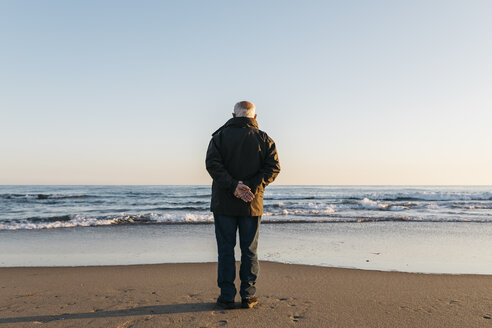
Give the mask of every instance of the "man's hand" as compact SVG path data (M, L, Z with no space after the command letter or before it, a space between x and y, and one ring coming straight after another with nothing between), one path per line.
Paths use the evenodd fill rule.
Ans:
M254 196L255 195L251 192L250 188L241 181L240 180L234 192L234 196L241 199L245 202L249 202L253 200Z

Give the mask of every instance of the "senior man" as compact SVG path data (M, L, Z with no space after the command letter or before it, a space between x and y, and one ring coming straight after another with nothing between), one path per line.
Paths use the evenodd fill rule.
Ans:
M214 215L215 230L218 252L218 275L217 282L220 289L220 295L216 303L223 308L230 309L235 307L234 299L237 291L234 283L236 275L234 248L236 244L236 233L238 229L241 253L241 262L239 274L241 282L240 288L241 308L252 308L258 304L255 285L259 271L257 251L260 221L263 213L263 195L266 186L275 180L280 171L278 156L274 141L264 132L258 129L254 104L247 101L241 101L234 106L233 117L214 133L208 147L206 158L206 167L213 180L212 188L211 209Z

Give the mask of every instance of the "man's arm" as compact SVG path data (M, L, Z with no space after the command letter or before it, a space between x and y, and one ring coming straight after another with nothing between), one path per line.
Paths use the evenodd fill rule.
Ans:
M223 188L227 189L231 191L231 193L235 191L239 181L233 178L226 169L224 165L222 155L221 155L216 143L215 136L210 141L206 156L206 168L213 180L217 183Z
M259 189L262 188L264 189L267 185L273 182L280 172L280 168L276 146L272 139L268 137L267 140L267 152L265 160L263 166L255 176L250 179L244 181L244 183L250 187L253 194L256 194Z

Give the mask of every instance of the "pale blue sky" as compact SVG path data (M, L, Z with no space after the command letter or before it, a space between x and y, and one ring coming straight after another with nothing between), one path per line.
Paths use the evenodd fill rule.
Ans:
M282 169L277 184L492 184L492 26L490 1L40 1L0 0L0 184L206 184L211 181L204 168L204 157L211 133L230 117L234 103L240 100L250 100L256 104L259 124L277 143Z

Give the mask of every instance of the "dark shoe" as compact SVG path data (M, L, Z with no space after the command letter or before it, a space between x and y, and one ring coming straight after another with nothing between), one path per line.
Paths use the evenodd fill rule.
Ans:
M216 304L220 307L224 309L234 309L235 307L235 302L233 301L225 301L220 297L219 297Z
M258 301L256 297L252 297L250 298L246 298L242 299L241 306L241 308L248 308L248 309L252 308L258 304Z

